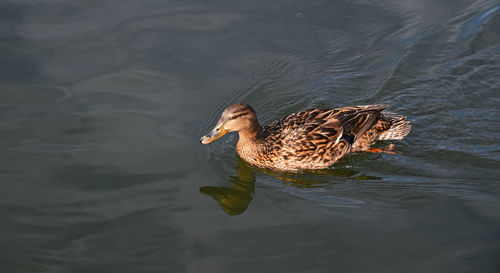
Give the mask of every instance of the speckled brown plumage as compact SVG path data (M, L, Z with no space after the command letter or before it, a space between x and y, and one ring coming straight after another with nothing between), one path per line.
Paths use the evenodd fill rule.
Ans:
M323 169L329 167L348 153L367 150L376 139L401 139L409 133L411 127L405 117L389 112L381 112L389 105L369 105L345 107L332 109L311 109L294 113L267 126L259 126L254 109L246 104L238 103L230 106L224 111L216 128L221 127L224 132L231 131L238 131L240 137L236 149L241 158L255 166L274 170L295 172L307 169ZM218 135L214 137L208 135L201 139L203 143L208 143L221 136L213 131L209 134Z

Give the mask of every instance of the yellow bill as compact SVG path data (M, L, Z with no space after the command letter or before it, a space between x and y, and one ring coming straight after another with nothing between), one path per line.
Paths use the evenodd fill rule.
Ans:
M224 135L228 132L222 125L217 125L211 132L201 138L200 141L203 144L207 144L212 142L218 139Z

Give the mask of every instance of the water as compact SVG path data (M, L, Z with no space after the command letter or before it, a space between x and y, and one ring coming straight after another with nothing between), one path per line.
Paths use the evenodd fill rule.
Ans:
M500 272L500 107L500 4L496 1L275 1L272 5L265 1L53 1L1 1L0 12L0 272ZM400 155L356 154L341 161L332 170L293 175L257 170L238 160L234 147L236 135L229 135L208 146L199 145L199 137L209 131L226 105L243 99L255 108L263 124L304 108L383 103L391 104L390 110L409 116L414 129L405 140L394 142Z

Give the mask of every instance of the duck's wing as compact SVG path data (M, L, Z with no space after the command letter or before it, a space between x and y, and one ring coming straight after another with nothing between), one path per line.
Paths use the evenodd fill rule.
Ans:
M375 125L381 114L381 111L389 106L385 104L380 105L366 105L347 107L338 108L336 113L329 117L327 117L333 121L330 121L338 124L338 126L342 127L343 133L343 138L347 139L351 144L357 139L364 135L367 131ZM349 138L353 139L349 141Z
M361 106L344 107L333 109L310 109L295 113L273 123L265 129L270 132L268 138L270 143L273 143L273 150L279 150L288 156L294 156L299 160L310 157L318 157L339 158L350 151L355 141L359 138L376 123L381 111L389 105L365 105Z
M302 142L310 142L314 144L329 143L337 144L339 141L344 140L352 145L353 142L367 131L376 123L381 111L385 109L388 105L382 104L380 105L368 105L354 106L331 109L310 109L292 114L274 123L273 126L279 127L279 130L286 135L289 141L299 140Z
M344 141L340 140L344 129L336 122L328 122L329 120L320 117L327 117L331 114L331 110L313 109L292 114L270 125L270 132L272 132L268 139L276 138L276 141L270 141L270 143L279 143L276 147L273 144L273 149L279 152L280 156L282 156L287 163L288 168L294 164L299 164L301 167L312 168L321 161L331 162L339 158L349 151L350 145Z
M338 142L343 130L336 122L328 122L332 113L332 109L310 109L294 113L265 127L270 133L268 139L275 140L281 145L281 149L290 150L290 153L295 152L315 151L329 146L333 143Z

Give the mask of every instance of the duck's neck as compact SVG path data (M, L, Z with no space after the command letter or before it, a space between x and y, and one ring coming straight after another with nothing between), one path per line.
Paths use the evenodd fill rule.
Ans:
M243 130L238 131L239 139L237 144L236 149L239 155L248 162L255 164L254 160L259 153L262 148L262 141L261 128L256 121L252 126Z
M261 136L260 135L261 128L257 121L256 122L252 124L252 126L243 130L238 131L239 137L238 145L239 144L254 144L258 142L259 142Z

